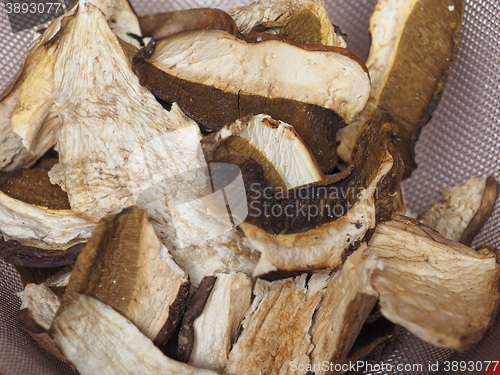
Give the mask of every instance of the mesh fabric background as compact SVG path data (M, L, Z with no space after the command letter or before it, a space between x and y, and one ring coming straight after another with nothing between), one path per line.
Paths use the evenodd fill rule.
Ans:
M440 197L441 189L463 183L473 175L480 176L494 175L500 180L500 4L498 0L466 0L465 18L460 49L456 60L451 70L443 98L431 121L423 131L416 150L419 167L405 184L406 194L411 211L418 212ZM3 375L48 374L73 374L70 368L44 352L17 323L15 317L20 305L19 299L13 295L22 288L19 279L13 268L0 261L0 371ZM494 360L500 358L500 318L492 330L479 344L463 354L435 348L404 331L399 339L397 349L382 359L385 363L400 364L424 364L424 371L407 371L406 374L428 374L427 363L446 360ZM368 21L376 0L326 0L332 21L348 34L348 46L365 59L368 53L369 41ZM8 86L18 69L22 52L26 49L33 36L34 29L13 34L1 1L0 11L0 93ZM248 3L250 1L208 0L173 0L155 1L137 0L131 2L139 15L195 7L217 7L225 9ZM494 214L473 244L487 243L500 248L500 203L497 202ZM476 374L472 372L457 372L457 374ZM371 374L385 374L381 371Z

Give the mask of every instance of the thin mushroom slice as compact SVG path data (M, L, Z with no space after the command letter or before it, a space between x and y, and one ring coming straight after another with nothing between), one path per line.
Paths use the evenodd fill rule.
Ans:
M363 145L359 150L353 164L345 171L324 181L289 190L286 194L280 193L268 195L266 181L248 181L249 215L241 227L252 244L262 254L253 276L260 276L279 271L295 271L322 268L334 268L342 263L348 253L356 249L371 233L378 222L389 219L394 209L393 198L401 178L403 166L399 156L394 149L395 128L389 118L382 117L363 133Z
M263 166L264 175L274 189L280 189L285 190L310 183L323 180L324 176L311 153L291 125L273 119L269 116L261 114L256 116L249 116L226 126L217 132L204 138L202 142L207 160L228 160L234 154L253 159Z
M347 162L351 160L359 135L373 117L382 112L391 114L400 128L401 142L398 146L398 152L402 155L405 166L405 177L409 176L416 167L414 159L414 147L422 129L429 121L434 110L438 104L444 89L449 69L456 54L458 43L458 35L462 24L464 8L462 0L413 0L409 1L389 0L379 0L370 19L370 27L372 44L367 62L372 84L371 96L365 109L352 124L340 131L338 135L339 142L338 153L341 159Z
M78 217L71 211L67 195L60 187L50 183L47 169L37 167L32 169L19 170L11 172L0 172L0 229L4 240L0 246L0 258L4 258L8 263L32 267L55 267L73 263L83 244L89 237L96 224Z
M68 360L75 366L79 373L83 375L106 374L122 374L126 375L147 374L155 375L160 374L191 375L217 375L213 371L196 368L176 361L167 357L127 319L107 305L94 298L73 292L64 297L60 308L54 320L50 331L57 345Z
M238 33L238 29L232 18L227 13L222 10L213 8L197 8L143 16L142 15L139 19L144 36L150 37L154 40L158 40L175 34L180 32L205 29L213 29L224 30L234 34Z
M256 1L249 5L228 10L227 12L232 16L241 32L246 33L264 28L279 28L286 27L294 17L303 15L314 16L319 24L320 37L319 44L342 47L345 48L346 44L341 34L337 32L329 17L325 4L323 0L301 0L297 1L287 0L261 0ZM310 33L312 29L303 29L303 34Z
M370 88L369 77L361 60L347 49L315 45L299 45L283 38L265 34L234 35L223 30L197 30L179 33L155 42L151 49L143 50L134 60L134 70L141 79L141 83L162 100L177 103L186 114L195 120L206 133L216 131L238 119L248 115L263 113L292 125L299 135L310 148L323 171L333 170L337 159L335 151L335 133L363 109L368 99ZM193 96L205 99L193 101Z
M310 331L313 348L310 355L310 359L316 374L336 374L340 373L335 367L327 366L327 368L320 366L324 363L343 364L347 357L362 327L376 303L378 294L371 284L371 280L373 273L384 268L383 263L374 256L363 259L363 253L364 246L348 257L342 268L333 274L329 280L317 312L314 317Z
M190 288L187 276L175 263L168 251L159 241L145 211L137 208L124 209L119 215L104 218L94 231L86 246L78 258L66 289L66 293L76 292L85 294L98 299L122 314L132 322L159 347L163 347L176 328L186 307Z
M309 293L306 283L306 274L296 278L270 282L259 279L256 283L254 289L255 298L242 324L243 330L238 340L231 350L228 364L223 374L294 374L292 363L300 364L305 366L310 363L309 356L313 346L309 332L314 314L321 298L320 290L326 286L326 278L321 279L320 286L316 285L316 293ZM306 373L304 370L296 373Z
M440 234L449 239L460 242L466 245L470 245L475 237L492 214L499 192L499 184L493 175L488 177L480 179L473 177L467 181L464 185L457 186L443 191L441 200L433 204L418 216L418 220L424 224L438 231Z
M459 243L446 239L433 230L414 220L396 214L393 220L378 225L368 247L365 251L365 257L374 255L383 261L385 269L375 272L372 283L380 295L379 302L382 314L390 321L404 327L422 339L438 347L460 350L465 350L480 339L493 323L497 315L500 297L499 291L500 269L495 253L487 248L477 251Z
M252 282L248 276L241 274L217 274L216 276L204 278L192 298L183 320L179 335L178 358L182 361L197 367L211 369L218 372L222 372L227 364L229 353L240 332L240 325L248 308L250 307L252 291Z

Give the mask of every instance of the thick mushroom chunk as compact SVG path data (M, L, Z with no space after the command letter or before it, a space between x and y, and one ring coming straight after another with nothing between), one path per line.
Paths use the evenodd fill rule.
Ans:
M211 369L218 372L222 372L227 364L229 353L238 336L240 329L240 325L251 302L252 288L252 282L246 274L218 274L217 276L204 278L191 300L182 324L179 336L178 359L197 367Z
M255 277L275 271L290 271L307 270L318 268L333 268L341 264L349 251L355 250L361 242L368 238L378 222L389 219L393 211L393 197L399 184L403 169L402 162L394 149L395 127L388 117L382 117L362 134L363 141L353 164L343 172L324 181L289 190L285 193L267 194L265 182L261 182L262 189L256 189L260 182L253 182L248 195L250 209L248 217L241 227L254 247L262 253L254 273Z
M270 282L259 279L256 283L254 289L255 298L243 322L243 331L230 353L229 362L223 374L284 374L301 373L305 375L306 371L294 372L291 363L301 364L305 366L310 363L309 354L312 349L311 338L309 332L312 322L313 315L321 298L320 290L326 286L326 278L321 278L321 286L315 285L315 293L309 293L306 283L306 274L296 278Z
M79 373L83 375L106 374L115 374L134 375L138 374L213 375L218 373L209 370L199 369L174 360L167 357L125 317L97 299L73 292L66 295L63 299L62 304L54 320L50 331L57 345L68 360L75 366Z
M226 126L216 133L205 137L202 142L207 160L230 160L233 155L237 155L252 159L262 166L264 175L273 189L280 189L285 190L310 183L323 180L324 176L311 153L297 134L293 127L281 121L274 120L270 116L262 115L249 116Z
M374 273L372 285L380 294L379 302L382 314L389 320L404 327L422 339L436 346L458 350L464 350L480 339L493 323L497 315L499 303L500 266L497 262L494 252L486 248L477 251L459 243L446 239L438 233L414 220L396 214L394 219L388 222L379 224L365 251L366 256L375 255L384 262L384 269Z
M97 298L121 313L131 321L159 347L163 346L177 326L186 307L189 294L189 283L185 274L175 263L168 251L159 241L151 224L148 220L146 211L136 208L124 209L119 215L106 217L96 228L77 261L66 289L66 293L75 292L82 293Z
M473 177L467 181L464 185L457 186L451 189L445 189L442 193L442 199L433 204L418 216L418 220L437 231L446 238L460 242L466 245L470 245L472 241L492 214L499 192L499 184L493 175L489 177L480 179Z
M316 374L335 374L339 373L335 368L329 367L328 369L322 366L323 363L343 364L347 357L364 323L370 314L377 301L378 294L371 284L371 279L374 272L383 268L383 263L374 256L363 259L363 249L360 248L347 259L342 268L331 276L317 312L312 323L311 332L311 340L313 347L310 357L311 363Z
M401 142L398 146L398 151L402 156L405 166L405 178L417 167L414 158L414 146L419 137L422 127L427 124L441 97L449 69L454 59L458 43L458 34L461 28L464 8L462 0L413 0L409 1L389 0L379 0L370 20L370 27L372 43L367 64L371 77L372 87L370 99L365 109L353 123L339 132L339 142L338 153L341 159L350 162L359 135L373 117L382 112L387 112L392 115L400 128Z
M61 302L59 297L51 291L48 287L43 284L39 285L35 284L27 284L24 290L16 294L21 300L21 306L17 316L18 320L25 330L47 351L62 361L67 361L59 350L48 332L58 309L59 309Z
M18 170L11 172L0 172L0 230L5 241L1 240L0 249L0 257L13 264L31 267L55 267L74 263L84 243L90 236L95 224L84 219L78 217L71 211L67 195L60 187L50 183L47 169L40 167L36 167L32 169Z
M318 22L319 36L318 44L341 47L345 48L346 44L342 36L337 30L330 20L325 4L323 0L300 0L296 1L288 0L260 0L249 5L236 8L226 11L232 16L241 32L246 33L259 30L276 29L284 34L283 30L299 20L309 19L314 18L313 25ZM302 25L301 33L303 38L305 34L312 33L311 23Z
M292 125L310 149L324 172L334 169L337 158L335 132L353 119L365 106L370 90L370 81L362 61L350 51L343 48L294 44L284 39L267 34L250 35L243 37L220 30L199 30L179 33L156 42L151 50L144 51L134 59L134 69L144 86L150 89L157 97L168 102L176 102L186 114L195 120L205 132L215 131L236 120L248 115L263 113Z

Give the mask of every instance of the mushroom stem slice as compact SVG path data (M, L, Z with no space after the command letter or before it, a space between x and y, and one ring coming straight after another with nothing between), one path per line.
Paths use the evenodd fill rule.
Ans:
M118 216L107 217L98 225L76 263L66 290L70 292L84 293L102 301L121 313L135 324L142 332L159 346L163 346L175 329L186 306L189 292L189 284L186 275L175 263L166 249L159 241L154 232L153 227L148 220L146 211L136 208L124 209Z
M363 259L363 248L361 248L348 257L342 268L330 277L325 292L313 321L311 329L311 341L314 346L310 356L312 364L318 366L325 362L332 363L344 363L364 323L370 314L377 301L378 294L371 284L372 275L378 270L383 269L383 263L374 256ZM321 370L316 372L317 374L330 373L336 374L325 370L320 366Z
M499 184L493 175L486 178L480 179L473 177L463 185L455 187L451 189L445 189L442 193L442 199L431 206L418 216L419 221L428 226L436 230L445 237L452 240L457 241L469 246L472 242L473 238L477 235L492 213L499 193Z
M248 275L241 274L218 274L217 276L204 278L191 300L182 324L179 336L179 359L197 367L211 369L218 372L222 372L227 364L229 353L238 336L240 329L240 325L251 302L252 288L252 283Z
M323 171L331 171L336 165L335 133L361 111L368 99L370 88L369 78L362 61L351 52L343 48L314 45L298 45L285 38L278 38L268 34L260 33L238 37L221 30L197 30L175 34L157 42L152 50L138 55L134 61L134 70L144 86L148 88L159 98L168 102L176 102L185 113L196 121L206 133L216 131L238 119L248 115L263 113L292 125L311 150ZM192 100L194 93L205 100ZM214 55L206 51L218 51Z
M409 1L389 0L379 0L370 20L370 27L372 42L367 64L372 82L372 90L367 106L354 122L339 132L338 137L339 141L338 154L346 163L351 160L359 135L373 117L383 112L391 114L400 128L401 143L397 146L405 164L405 177L409 176L416 167L414 156L414 147L422 129L429 121L434 110L438 104L444 89L449 69L457 52L458 36L462 24L464 8L462 0L413 0Z
M209 370L199 369L166 357L162 352L127 319L107 305L94 298L73 292L66 295L51 327L51 333L57 345L65 356L76 368L81 375L108 374L116 374L133 375L140 374L213 375L218 373Z
M223 374L275 374L279 373L286 374L292 373L290 364L291 360L304 365L310 364L309 355L312 348L311 339L309 332L311 326L313 315L321 298L320 291L309 295L306 285L306 274L296 278L272 282L268 282L260 279L256 283L254 289L255 298L243 322L243 331L230 353L229 362ZM326 286L326 279L323 280L321 289Z
M261 276L272 271L294 271L321 268L333 268L342 263L349 251L355 250L364 239L369 237L377 223L390 217L394 209L393 198L401 178L403 166L394 146L395 128L389 117L381 117L368 128L363 135L363 142L352 165L342 173L320 182L289 190L284 194L269 194L265 181L250 181L249 200L249 215L241 227L254 247L262 253L253 276Z
M379 302L382 314L389 320L404 327L422 339L436 346L458 350L464 350L480 339L493 323L498 312L499 298L500 265L496 261L496 256L494 252L486 248L477 251L459 243L446 239L438 233L414 220L396 214L392 220L378 225L365 252L366 256L375 255L384 262L384 269L376 272L373 277L373 285L380 295Z

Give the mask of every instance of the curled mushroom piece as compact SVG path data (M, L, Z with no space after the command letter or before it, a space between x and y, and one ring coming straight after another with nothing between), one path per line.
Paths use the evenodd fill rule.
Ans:
M196 368L174 360L167 357L125 317L102 302L91 297L73 292L65 296L49 331L64 355L75 367L81 375L102 374L118 374L131 375L142 374L217 375L214 371Z
M338 135L339 142L338 153L341 159L347 162L351 160L359 135L374 117L384 111L392 115L399 127L401 142L398 146L398 151L401 155L405 164L405 178L417 167L414 158L414 147L422 129L428 122L442 95L448 72L456 54L458 42L458 35L462 24L464 8L462 0L413 0L409 1L389 0L379 0L370 20L370 27L372 43L367 63L372 83L371 96L365 109L352 124L340 131Z
M403 168L402 163L394 148L395 128L389 118L382 117L374 123L362 134L362 144L352 165L339 175L328 178L324 181L289 190L285 192L272 192L265 181L252 181L248 183L249 215L241 227L252 244L262 254L253 276L261 276L271 272L307 270L318 268L334 268L342 263L348 252L357 248L361 242L368 238L378 222L389 219L394 209L393 197L400 181Z
M372 282L379 295L380 312L389 320L404 327L422 339L436 346L458 350L465 350L480 339L493 323L498 311L500 296L499 292L500 270L495 253L486 247L477 251L459 243L446 239L438 233L414 220L396 214L392 220L378 225L368 247L365 251L366 256L374 255L383 261L384 269L375 272Z
M264 175L269 182L272 188L287 189L323 180L324 176L310 151L305 145L292 126L280 121L275 120L269 116L263 114L255 116L249 116L226 126L216 133L205 137L202 142L207 160L212 161L231 160L232 156L236 155L252 159L262 166Z
M461 242L466 245L470 245L475 237L492 214L499 192L499 184L493 175L488 177L480 179L473 177L463 185L448 189L443 191L441 200L433 204L418 216L419 221L436 230L445 237L452 240Z
M47 169L38 167L33 169L19 170L12 172L0 172L0 228L4 240L0 246L0 257L12 264L30 267L56 267L74 263L85 242L90 236L95 224L84 219L78 217L71 211L67 195L60 187L50 183Z
M198 123L205 132L213 132L238 119L248 115L263 113L292 125L310 149L324 172L334 169L337 160L335 134L339 128L350 122L365 106L370 90L370 80L361 59L345 48L314 45L300 45L283 38L261 33L242 36L219 30L198 30L179 33L155 42L152 49L145 50L134 59L134 70L144 86L148 88L160 99L178 104L181 109ZM194 101L193 96L204 99Z
M346 44L341 34L337 32L329 17L325 4L323 0L301 0L297 1L287 0L260 0L248 5L228 10L227 12L232 16L241 32L246 33L257 30L273 28L285 28L297 20L314 18L313 24L318 22L319 36L318 44L342 47L345 48ZM314 28L308 23L302 25L301 33L303 37L308 38L307 34L314 32Z

